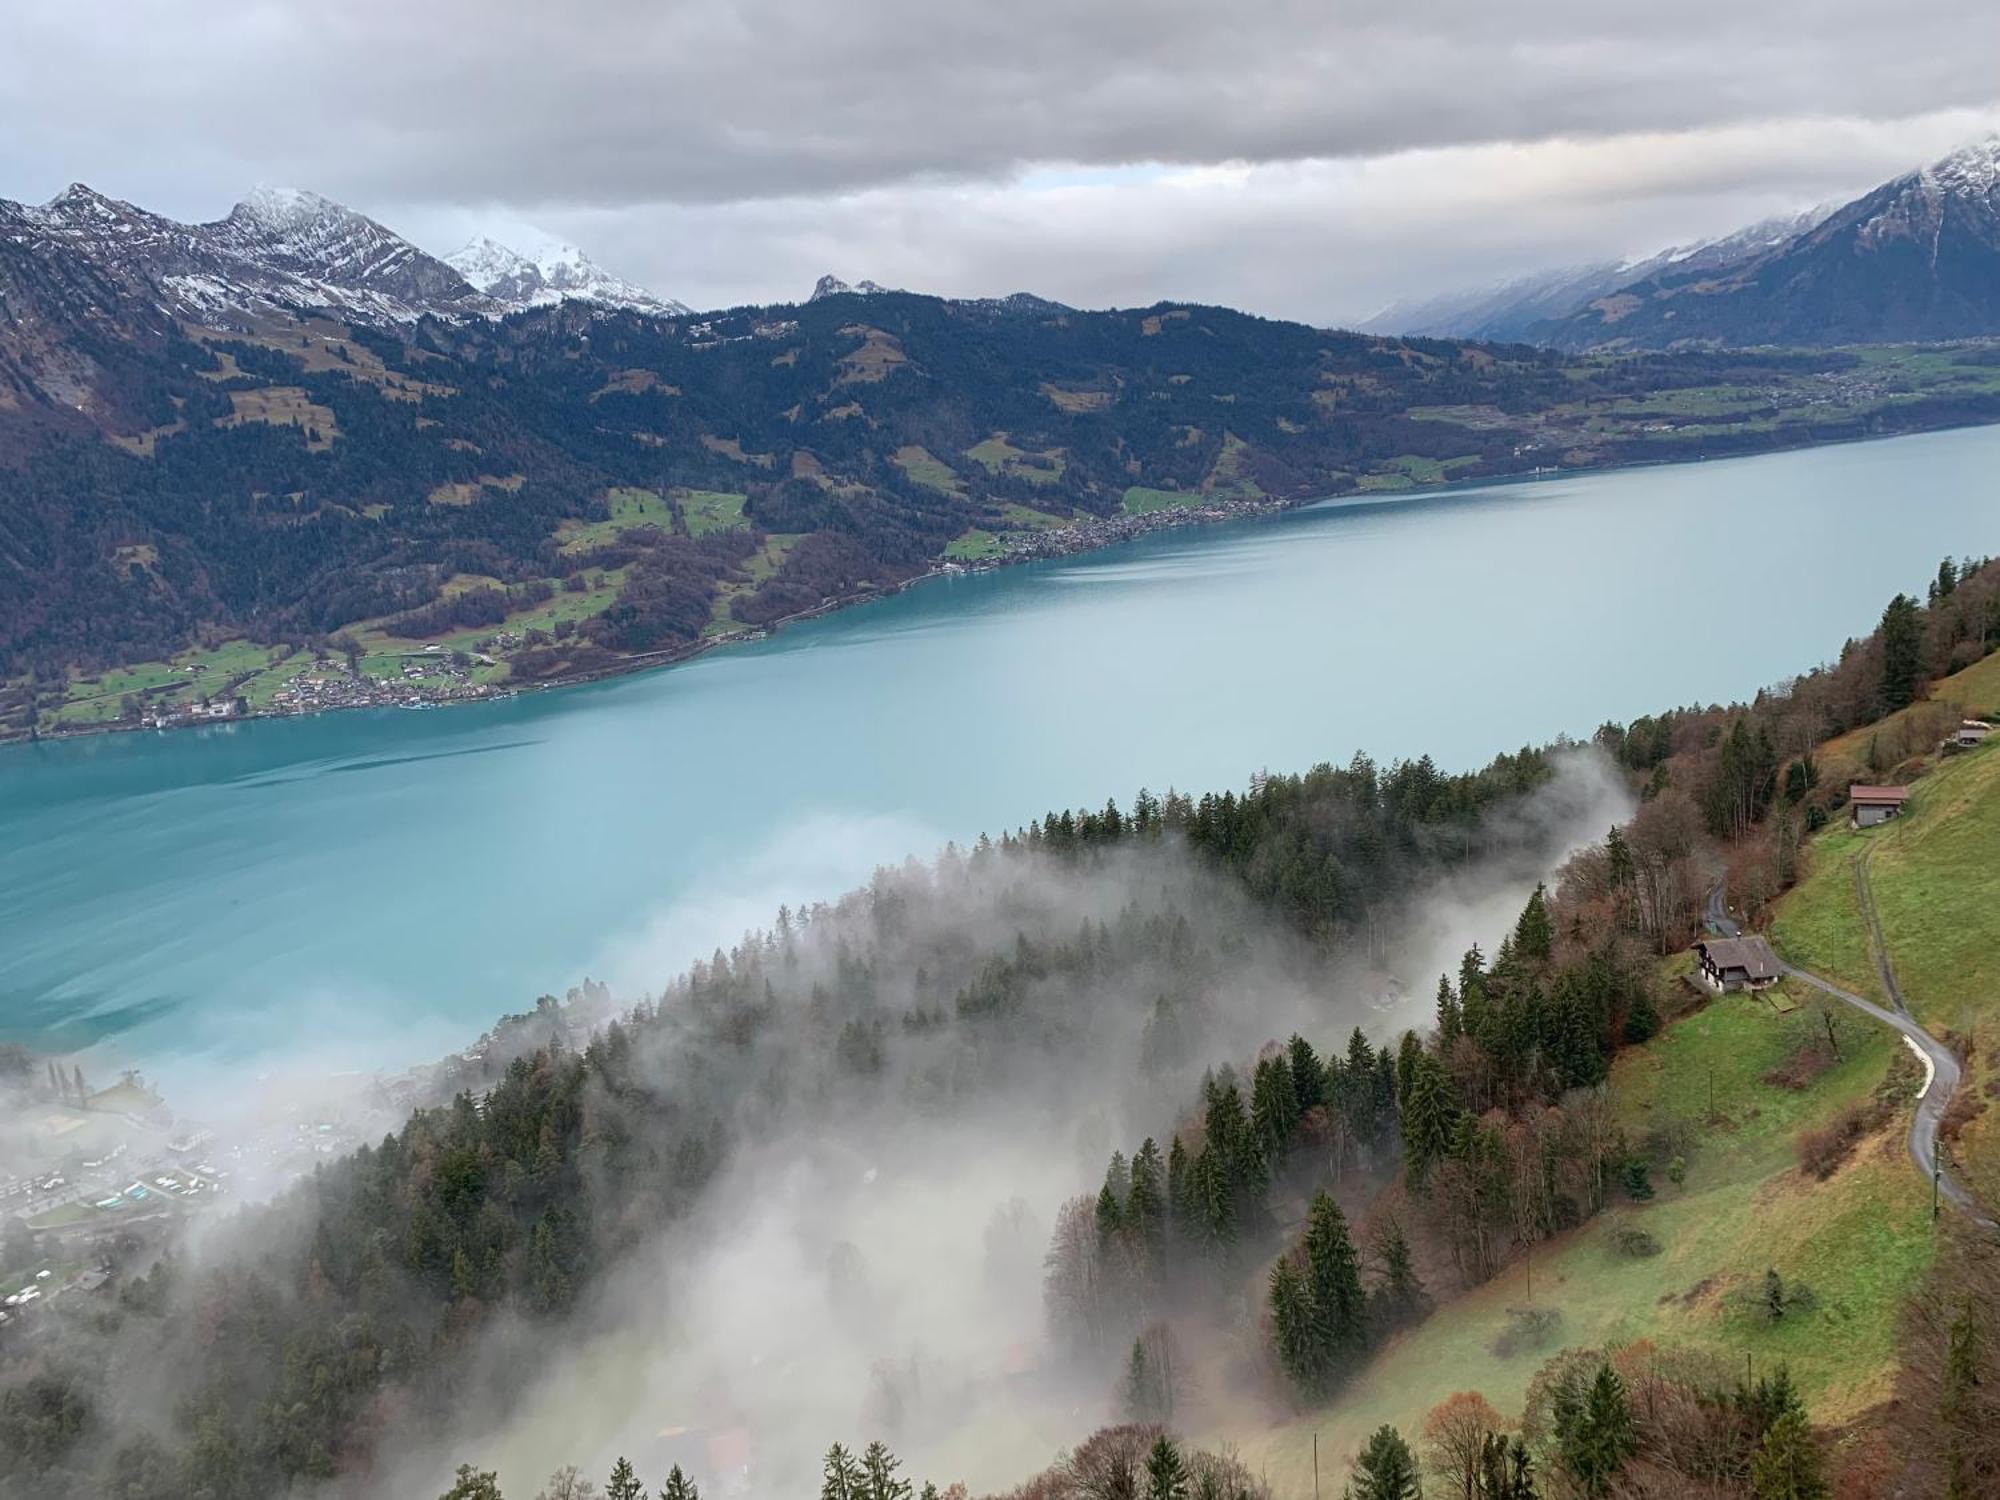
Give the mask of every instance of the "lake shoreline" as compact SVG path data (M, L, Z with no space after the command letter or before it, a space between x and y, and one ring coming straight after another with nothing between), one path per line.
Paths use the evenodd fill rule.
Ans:
M447 709L606 681L684 665L713 651L765 638L786 627L891 597L928 582L1099 551L1161 531L1216 525L1279 513L1342 498L1353 492L1331 495L1313 494L1290 498L1264 497L1208 501L1198 506L1168 508L1132 515L1098 518L1086 526L1030 533L1036 541L1061 539L1074 533L1088 533L1074 545L1008 552L988 559L942 560L924 572L887 585L843 595L768 622L652 652L637 653L591 669L507 686L496 691L393 702L342 703L303 709L264 710L151 724L114 721L77 725L41 732L0 732L0 747L62 742L114 734L167 733L257 721L317 718L326 715L388 708ZM1393 491L1394 499L1415 498L1421 489ZM1101 534L1107 526L1116 534Z
M1327 504L1373 507L1421 500L1468 489L1754 458L2000 425L2000 421L1966 421L1889 432L1778 444L1742 453L1640 459L1595 465L1540 467L1515 473L1448 479L1391 490L1351 490L1284 497L1212 499L1200 505L1094 518L1080 525L1021 534L1032 543L987 559L939 560L926 571L888 585L833 598L775 620L653 652L638 653L586 670L473 695L415 699L406 703L366 702L182 720L165 724L107 722L66 727L40 733L0 732L0 748L126 733L166 733L262 720L315 718L329 714L394 707L429 710L456 707L601 682L684 665L718 649L760 640L785 627L897 595L926 582L1097 552L1160 531L1213 526Z

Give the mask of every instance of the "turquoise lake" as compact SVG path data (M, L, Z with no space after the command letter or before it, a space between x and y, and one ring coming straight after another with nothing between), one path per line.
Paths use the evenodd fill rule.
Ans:
M2000 427L1774 455L1312 507L1263 520L1179 531L1073 559L933 582L667 671L439 712L372 711L0 749L0 1035L190 1080L258 1066L308 1045L332 1066L411 1062L467 1042L495 1017L592 975L636 991L770 918L778 904L832 897L882 863L1020 823L1052 806L1127 802L1139 786L1217 789L1365 749L1383 760L1428 752L1448 768L1669 705L1739 697L1832 655L1900 589L1921 591L1943 554L2000 552Z

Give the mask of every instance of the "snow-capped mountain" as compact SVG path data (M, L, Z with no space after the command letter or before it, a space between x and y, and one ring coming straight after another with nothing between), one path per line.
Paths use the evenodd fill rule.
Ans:
M1936 340L2000 334L2000 136L1991 136L1891 181L1833 212L1803 231L1717 269L1683 262L1627 281L1544 331L1548 340L1568 348L1614 343L1655 347L1689 340L1733 344L1825 344Z
M227 322L273 308L323 310L341 318L380 325L408 324L424 317L497 317L528 308L576 301L661 315L684 315L689 309L611 275L568 245L532 259L488 241L476 241L448 261L433 256L376 221L318 194L294 189L258 187L219 221L189 224L172 220L75 184L44 205L0 202L0 256L42 263L32 280L45 287L82 274L100 298L116 293L127 321L136 307L192 322Z
M78 262L102 282L169 315L197 321L253 313L261 307L313 308L372 322L408 322L425 315L486 315L485 301L457 272L371 219L317 195L293 190L257 189L220 221L186 225L74 184L45 205L0 204L0 245L18 254Z
M480 237L445 259L470 285L512 312L574 300L659 315L682 316L694 311L683 303L656 295L599 267L573 245L560 245L532 258L486 237Z
M1622 287L1668 271L1718 271L1770 249L1818 225L1834 210L1829 204L1796 213L1777 216L1720 237L1670 248L1646 257L1569 266L1531 274L1492 286L1397 303L1359 325L1362 332L1435 337L1465 337L1504 342L1531 340L1551 321L1561 319Z

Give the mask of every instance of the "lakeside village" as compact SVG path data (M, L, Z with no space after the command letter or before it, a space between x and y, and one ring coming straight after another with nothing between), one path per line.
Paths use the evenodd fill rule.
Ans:
M209 690L187 691L213 670L194 663L138 691L120 694L115 715L83 717L42 732L37 738L133 729L167 730L262 717L304 715L351 708L431 709L464 702L513 697L520 691L564 685L568 676L515 684L505 673L506 654L531 642L529 633L502 628L464 648L432 643L361 659L332 652L298 653L296 671L255 699L241 691L250 680L275 670L265 661ZM1190 493L1185 503L1106 517L1080 516L1065 526L993 533L990 553L940 562L925 573L887 589L866 585L852 594L826 597L816 605L761 627L727 628L681 648L636 654L585 675L599 677L684 661L716 647L763 639L773 629L904 589L927 579L956 576L1091 551L1160 531L1277 513L1323 497L1213 496Z
M532 1012L506 1018L465 1050L397 1074L334 1076L303 1087L292 1079L274 1093L283 1101L228 1123L181 1116L136 1070L127 1070L107 1087L95 1086L78 1060L31 1057L19 1047L0 1048L0 1124L0 1344L35 1339L48 1307L113 1292L122 1274L143 1272L160 1249L195 1216L225 1204L268 1200L333 1160L402 1127L412 1111L470 1092L478 1109L511 1060L553 1040L579 1043L614 1009L608 988L588 979L561 1000L545 996Z
M945 562L927 576L985 570L1025 562L1057 558L1126 542L1157 531L1242 519L1291 509L1329 497L1322 495L1288 498L1259 495L1206 495L1190 492L1184 502L1144 511L1100 517L1080 514L1068 525L994 533L994 550L989 556Z
M332 655L316 658L272 691L262 704L254 705L236 690L241 683L230 683L220 691L193 698L149 704L141 697L122 705L119 723L149 729L165 729L251 717L308 714L343 708L379 707L430 708L452 702L509 696L512 690L475 678L480 669L499 665L486 650L464 651L431 644L403 655L397 668L385 673L366 672L357 664ZM497 650L520 644L520 636L504 631L481 645ZM198 664L182 669L193 677L203 670Z

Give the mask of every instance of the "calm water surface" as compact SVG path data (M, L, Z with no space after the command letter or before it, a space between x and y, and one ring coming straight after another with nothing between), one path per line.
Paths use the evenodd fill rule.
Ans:
M1265 520L1158 536L1087 557L938 582L665 672L436 713L377 711L0 749L0 1036L75 1046L187 1079L269 1061L300 1043L357 1065L418 1059L473 1036L494 1016L590 975L646 986L790 902L832 896L878 863L1020 822L1052 805L1122 801L1140 786L1210 789L1366 748L1383 759L1427 752L1458 769L1500 750L1678 703L1741 696L1831 654L1899 589L1921 588L1944 553L2000 552L2000 427L1747 459L1481 488L1370 505L1328 504Z

